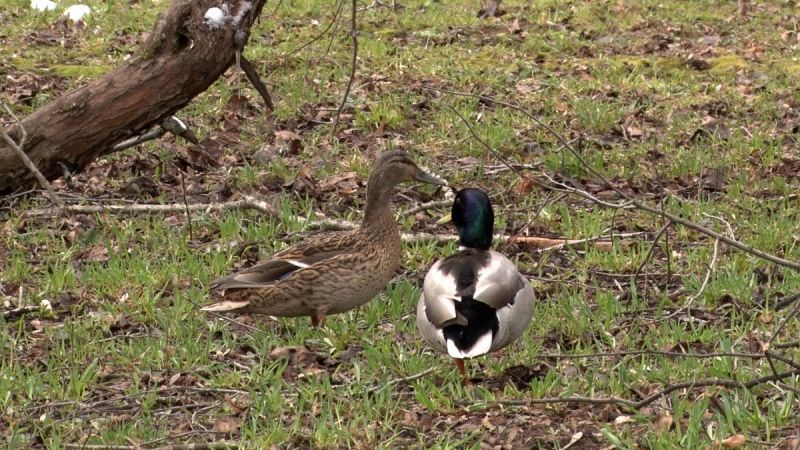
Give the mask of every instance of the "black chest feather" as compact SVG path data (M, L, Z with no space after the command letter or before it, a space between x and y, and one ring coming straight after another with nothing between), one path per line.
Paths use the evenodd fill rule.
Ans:
M445 339L453 341L458 348L465 351L472 347L480 337L491 330L493 336L497 333L499 326L496 310L490 306L473 298L477 282L477 277L480 271L489 264L491 256L489 252L471 249L466 249L443 260L439 268L443 273L454 277L456 282L456 295L462 299L455 302L456 312L467 320L467 325L450 325L443 328Z
M447 326L443 328L444 337L448 340L452 340L459 349L465 351L472 347L482 335L483 335L491 330L493 338L498 331L499 323L495 309L484 303L473 299L472 296L464 296L460 302L456 302L456 311L467 319L467 325L460 325L456 324Z

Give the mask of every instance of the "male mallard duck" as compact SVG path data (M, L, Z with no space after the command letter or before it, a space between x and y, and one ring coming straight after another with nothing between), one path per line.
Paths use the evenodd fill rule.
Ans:
M402 256L400 234L389 204L395 186L403 182L415 180L431 184L446 185L443 181L423 171L402 150L383 153L376 162L368 179L367 198L363 221L358 230L319 233L274 254L268 260L213 282L210 288L212 292L222 292L226 300L201 309L205 311L234 311L279 316L310 316L313 326L322 326L326 315L344 312L365 304L380 292L393 277L400 264Z
M453 357L465 383L469 384L463 359L475 357L502 348L520 337L531 320L535 295L530 283L520 274L513 263L505 256L490 249L492 240L494 213L487 194L480 189L466 188L457 193L452 207L451 218L458 231L460 248L458 253L437 261L427 273L417 308L417 325L425 341L436 350Z

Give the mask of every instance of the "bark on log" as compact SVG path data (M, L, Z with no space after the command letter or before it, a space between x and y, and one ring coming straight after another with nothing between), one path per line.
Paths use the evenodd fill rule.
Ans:
M18 143L22 135L20 125L28 133L23 149L47 179L57 178L67 171L78 172L99 156L112 152L115 144L145 131L176 112L205 90L234 63L236 51L246 44L253 23L260 13L265 0L227 0L225 6L218 0L175 0L159 18L151 35L133 58L108 74L58 98L27 116L8 130L11 137ZM32 186L37 181L10 146L0 140L0 194ZM210 7L218 7L227 12L224 20L216 26L203 20Z

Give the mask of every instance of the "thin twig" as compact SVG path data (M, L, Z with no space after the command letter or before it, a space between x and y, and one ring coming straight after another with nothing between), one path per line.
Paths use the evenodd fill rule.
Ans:
M609 239L600 241L603 239L608 239L602 236L596 236L587 238L574 240L553 240L556 241L562 241L554 245L542 248L543 251L554 251L561 250L565 248L573 248L577 249L584 248L586 244L594 244L595 248L610 251L613 249L613 241ZM510 240L514 241L519 241L525 238L525 236L519 236ZM628 245L628 242L620 242L620 246L624 247Z
M158 447L148 447L148 450L221 450L245 448L251 448L251 446L245 443L234 441L216 441L212 442L175 444ZM117 445L95 444L90 445L82 444L71 444L67 443L63 444L65 448L74 449L99 450L141 450L145 447L138 445Z
M158 138L169 132L176 136L181 137L194 144L199 142L195 134L187 127L185 123L176 116L173 115L168 117L158 126L140 135L132 137L114 145L108 153L118 152Z
M788 358L781 355L775 353L769 350L768 350L763 353L768 358L772 358L780 361L796 369L800 369L800 364Z
M733 380L723 379L703 379L670 384L659 391L638 401L617 397L590 397L582 396L550 397L526 400L502 400L485 403L489 405L497 404L502 405L527 406L538 404L573 403L596 404L617 404L629 407L633 409L640 409L675 391L683 389L692 389L706 387L725 387L739 389L750 389L761 384L773 381L782 380L791 376L800 374L800 370L796 369L789 371L760 377L745 383Z
M20 306L16 308L9 310L3 311L2 315L3 315L4 320L10 320L16 317L21 316L27 313L38 312L41 308L37 305L29 305L27 306Z
M585 359L611 357L642 356L660 356L699 359L706 359L728 357L750 359L756 360L765 358L765 354L759 353L729 352L695 353L688 353L672 351L644 350L632 350L628 351L602 352L595 353L573 354L545 354L537 355L537 358L556 359Z
M193 231L193 227L191 211L190 211L187 197L185 184L184 175L183 171L179 171L180 175L181 186L182 194L182 198L184 203L186 215L186 219L188 224L189 240L194 242Z
M796 340L794 341L785 342L774 344L773 343L772 348L781 349L787 349L800 347L800 340Z
M773 306L773 308L776 312L789 306L800 298L800 293L799 293L788 296L786 296L777 301Z
M222 394L249 394L249 392L243 390L224 388L212 388L188 386L171 386L167 387L158 387L130 394L95 401L85 400L76 400L56 402L46 402L42 404L25 407L23 411L28 412L39 411L45 409L67 406L84 405L89 409L96 409L100 406L151 394L161 394L169 392L183 391Z
M170 440L174 440L188 437L189 436L201 434L226 434L223 432L204 430L193 430L173 435L170 435L142 443L141 446L146 447L151 447L156 444ZM216 402L213 404L218 406L221 402Z
M351 36L353 45L352 52L352 56L350 76L341 102L336 113L331 131L331 138L335 137L341 113L345 105L351 90L355 78L357 65L358 45L357 12L357 0L352 0L351 5Z
M536 183L546 188L547 189L562 192L572 193L587 199L596 204L615 209L635 209L631 202L617 203L613 203L607 202L596 197L584 190L577 189L555 180L547 173L542 173L542 176L548 180L552 185L549 185L540 182Z
M473 137L480 142L483 146L489 150L492 155L511 171L518 175L521 179L529 179L538 185L537 181L528 177L519 169L505 158L482 138L474 129L468 120L454 108L448 105L446 106L455 114L456 114L469 130Z
M535 184L548 190L575 193L584 197L596 203L610 207L624 209L629 207L629 204L613 204L605 202L583 190L576 189L553 180L549 175L543 174L546 179L551 183L557 186L549 185L524 174L492 147L482 138L478 134L464 116L452 107L448 106L451 111L458 116L461 121L465 124L472 135L480 143L509 169L523 179L532 181Z
M775 339L779 336L783 329L790 320L796 315L800 312L800 302L797 302L792 310L780 323L776 328L775 332L773 334L767 344L767 350L771 346Z
M267 203L250 196L244 196L234 201L215 203L187 204L124 204L88 205L66 205L62 208L67 212L80 213L125 213L158 212L168 213L172 212L199 211L209 212L214 211L223 211L233 209L255 209L264 213L277 216L279 212L273 207ZM23 217L55 217L59 212L49 208L31 210L23 213Z
M713 247L713 254L703 281L698 291L693 296L688 299L684 305L667 316L655 322L666 321L680 314L684 311L691 307L695 300L697 300L702 294L706 288L713 272L715 270L719 247L719 239L715 239Z
M27 132L17 117L4 102L3 106L7 112L17 123L22 135L18 144L10 137L5 128L0 128L0 134L7 144L15 151L26 167L34 176L42 187L46 190L51 200L58 208L63 210L64 204L60 197L56 193L49 182L38 169L33 162L24 151L25 142L27 138Z
M656 234L650 247L641 264L637 268L633 276L634 283L638 283L638 278L641 272L651 258L658 243L662 235L664 235L672 224L669 220Z
M549 205L561 200L567 194L560 193L550 198L546 199L537 209L535 213L532 215L529 214L526 224L520 228L516 235L517 236L522 236L522 233L526 233L531 225L540 215L543 210ZM509 246L513 244L513 240L509 240L500 248L500 252L503 253L507 250ZM613 243L613 236L608 239ZM550 192L546 193L549 197Z
M65 205L64 211L81 213L101 213L132 214L144 212L153 212L162 213L200 211L204 212L223 211L234 209L254 209L275 217L280 213L269 204L250 196L244 196L230 202L182 204L120 204L90 205ZM589 244L600 250L610 250L614 245L603 236L575 240L527 236L513 236L497 234L493 238L505 242L515 243L521 246L552 250L566 247L582 248ZM328 230L346 230L357 229L360 225L352 221L322 218L316 218L306 224L307 227ZM406 242L419 242L430 241L449 242L458 240L458 234L401 233L401 239ZM58 215L58 211L51 208L29 210L22 217L52 217ZM425 206L434 207L434 201L411 209L401 214L410 215ZM642 234L638 233L617 234L616 237L632 237ZM621 241L619 245L626 246L628 242ZM300 223L306 219L295 218Z
M167 132L163 127L156 127L141 135L133 137L114 145L109 153L118 152L130 148L145 142L159 138Z
M440 368L439 366L435 366L427 369L421 372L405 377L393 379L384 384L372 388L367 391L369 393L373 393L386 387L395 385L403 382L407 382L419 379L431 373Z
M431 209L452 205L452 199L445 199L443 200L438 200L420 204L408 210L406 210L404 214L407 216L413 215L419 212L425 211Z
M259 332L258 328L252 326L244 323L220 313L213 311L202 311L217 318L232 323L248 330L252 332ZM200 305L192 300L187 298L188 301L194 305L199 309L203 308L204 305Z
M566 247L578 249L584 248L588 243L598 250L609 251L614 247L612 242L603 237L596 237L584 239L570 240L531 236L526 236L495 234L492 239L501 242L506 242L515 244L520 246L545 250L561 249ZM417 232L418 233L401 233L401 239L405 242L425 242L429 241L446 242L456 241L460 238L455 234L437 234ZM624 247L630 244L628 241L619 241L619 245Z

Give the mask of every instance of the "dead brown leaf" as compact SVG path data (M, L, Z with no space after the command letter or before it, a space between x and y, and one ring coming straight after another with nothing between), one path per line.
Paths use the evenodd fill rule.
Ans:
M512 34L524 34L523 31L519 18L515 18L511 25L510 30Z
M539 81L534 78L529 78L518 81L515 85L515 89L521 94L530 94L540 90Z
M229 396L225 395L225 402L235 413L240 413L245 411L251 406L252 402L248 394L240 394L239 395Z
M232 435L238 432L240 427L240 419L233 417L227 417L225 418L221 418L216 420L213 427L213 430L218 433L224 433L230 435Z
M748 442L745 436L741 434L737 434L720 441L716 441L713 445L713 447L718 448L739 448L743 446Z
M302 138L300 135L293 131L289 130L280 130L273 132L276 138L284 141L301 140Z
M320 183L319 187L322 192L336 191L341 195L351 195L359 190L358 189L357 173L352 171L340 175L336 175L327 179Z
M302 194L308 194L315 197L319 192L319 186L317 181L311 176L311 170L307 165L299 170L294 180L284 185L286 187L290 187L295 191Z
M489 416L487 415L486 417L485 415L481 421L481 425L486 429L490 431L492 431L496 428L494 424L489 420Z
M302 136L294 131L288 130L279 130L274 132L275 137L280 141L285 142L288 147L286 152L291 155L295 155L299 154L301 148L302 140Z
M167 383L168 386L171 386L175 384L180 378L182 374L179 372L171 376Z
M632 125L625 127L625 131L628 137L631 138L637 138L642 137L644 133L642 129Z
M621 425L627 423L633 422L634 420L632 416L628 415L621 415L614 419L614 425Z
M535 186L535 184L533 180L529 178L520 178L514 185L512 189L513 192L519 195L523 195L527 194L531 192Z
M726 140L730 139L731 135L730 129L727 126L722 120L709 116L705 116L700 126L693 134L690 139L691 142L697 142L709 137L716 138L722 140Z
M656 419L653 425L656 432L663 433L669 431L673 425L674 421L672 416L668 414L660 416Z
M107 247L103 244L98 244L94 246L83 252L79 255L78 259L82 259L87 261L103 263L109 261L109 253Z
M312 351L304 346L297 346L293 347L276 347L267 355L273 359L288 359L288 364L282 376L288 381L298 379L313 377L326 372L326 356Z
M227 105L227 109L236 113L245 114L249 111L254 108L250 101L246 96L239 94L233 94L229 99Z
M778 450L795 450L800 448L800 437L791 437L779 443Z

